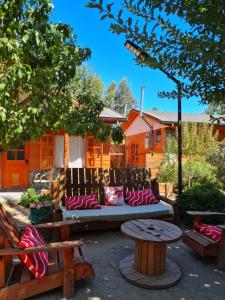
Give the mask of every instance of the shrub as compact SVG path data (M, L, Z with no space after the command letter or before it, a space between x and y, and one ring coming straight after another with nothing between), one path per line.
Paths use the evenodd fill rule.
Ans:
M37 195L34 188L28 188L26 192L23 193L21 197L20 204L21 205L25 207L29 207L31 203L38 203L42 201L46 201L50 202L51 200L51 196L49 195Z
M193 218L185 213L189 210L196 211L208 211L225 212L225 194L218 188L212 184L204 184L202 185L196 185L189 189L183 192L181 196L177 200L181 210L181 217L182 221L185 225L190 226L193 224ZM213 217L207 217L201 221L212 224L222 224L225 220L224 216L220 217L217 216Z

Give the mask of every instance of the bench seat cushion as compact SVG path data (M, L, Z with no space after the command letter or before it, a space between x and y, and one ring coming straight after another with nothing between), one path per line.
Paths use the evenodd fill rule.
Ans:
M76 219L81 222L98 221L125 221L133 219L142 218L148 218L157 217L165 215L173 215L173 208L168 205L161 203L156 204L146 205L141 206L133 207L128 205L120 206L107 206L101 205L101 209L95 210L97 209L79 210L73 210L67 211L64 207L62 208L63 212L63 219L65 220Z

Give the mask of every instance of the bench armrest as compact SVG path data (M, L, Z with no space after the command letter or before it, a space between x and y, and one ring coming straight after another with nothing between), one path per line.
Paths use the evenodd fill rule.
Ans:
M56 251L62 249L68 249L73 248L80 247L84 244L83 243L82 241L67 241L63 242L60 242L50 243L43 246L40 246L31 248L21 249L17 248L12 248L0 249L0 256L10 255L29 254L38 252L43 251L47 251L51 250L52 251Z
M172 206L178 205L177 204L176 200L173 200L164 196L160 195L159 194L158 199L166 203L171 205Z

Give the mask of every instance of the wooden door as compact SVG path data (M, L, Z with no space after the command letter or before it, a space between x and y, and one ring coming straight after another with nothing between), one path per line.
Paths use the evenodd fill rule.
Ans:
M27 146L22 146L18 148L8 151L4 154L4 178L3 180L4 184L4 188L24 188L28 187L29 183L28 169L27 150Z

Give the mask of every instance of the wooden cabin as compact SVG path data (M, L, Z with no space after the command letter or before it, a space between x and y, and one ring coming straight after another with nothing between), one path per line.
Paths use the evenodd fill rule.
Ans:
M56 170L59 168L64 167L64 132L47 133L37 141L29 141L23 146L0 154L0 189L15 189L26 188L32 185L33 180L40 177L41 174L51 174L52 170ZM93 138L93 136L88 136L84 139L79 136L70 136L69 141L69 157L68 166L71 167L104 168L109 168L117 161L115 157L125 155L122 151L122 146L120 146L120 151L118 153L114 153L115 146L110 144L110 136L105 143L101 143ZM119 123L127 121L127 118L117 112L105 107L100 116L104 123L113 124Z
M128 122L124 123L122 126L125 135L126 155L126 167L144 167L151 168L152 174L155 177L162 161L163 155L166 149L166 145L167 137L174 134L177 123L177 113L171 112L164 112L151 110L145 111L141 114L139 110L133 108L128 115ZM206 114L182 114L182 122L209 123L211 118ZM225 137L225 122L220 125L214 125L216 131L218 131L218 138L221 142Z

